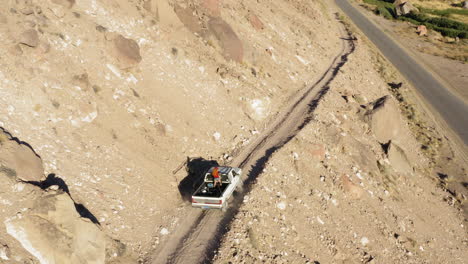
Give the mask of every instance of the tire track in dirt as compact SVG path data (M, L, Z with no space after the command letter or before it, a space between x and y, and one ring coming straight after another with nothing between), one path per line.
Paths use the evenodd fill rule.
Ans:
M275 118L276 121L251 144L240 152L233 160L230 166L241 167L247 176L243 180L244 191L232 199L230 207L227 212L223 213L218 210L204 212L199 209L191 209L189 215L183 220L178 229L159 252L153 254L152 260L147 263L157 264L164 263L211 263L215 253L218 248L224 235L229 229L231 221L238 212L245 194L249 193L255 180L261 173L265 165L274 153L292 139L304 127L313 119L313 113L319 102L326 94L330 88L329 86L341 68L348 61L348 56L354 52L355 48L354 38L349 30L343 24L342 29L342 50L333 60L329 67L319 79L311 86L295 96L292 104Z

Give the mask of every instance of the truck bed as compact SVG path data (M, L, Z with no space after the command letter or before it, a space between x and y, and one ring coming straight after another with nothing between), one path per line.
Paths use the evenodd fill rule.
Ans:
M222 186L221 187L211 188L207 188L207 184L208 183L204 182L194 195L195 196L209 197L213 198L217 198L221 197L224 191L225 191L229 184L222 184Z

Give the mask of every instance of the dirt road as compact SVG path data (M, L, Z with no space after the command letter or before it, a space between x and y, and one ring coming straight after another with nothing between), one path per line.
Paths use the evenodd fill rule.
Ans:
M231 166L240 167L244 170L244 189L243 193L233 198L229 209L225 214L218 210L204 211L197 209L191 209L188 215L180 224L177 230L168 240L160 250L154 253L149 263L205 263L210 262L217 248L223 235L228 229L231 221L236 214L245 194L249 193L251 185L262 171L265 165L275 151L279 149L290 140L309 122L313 119L313 112L319 102L329 89L329 85L340 69L347 61L348 56L354 51L355 47L351 33L343 28L342 32L342 50L333 59L329 67L316 81L312 86L305 88L296 95L286 109L278 114L273 123L251 144L240 151L233 160Z

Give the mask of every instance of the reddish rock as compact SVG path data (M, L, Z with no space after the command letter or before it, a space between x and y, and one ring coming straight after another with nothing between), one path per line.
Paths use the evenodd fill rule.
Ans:
M341 176L341 181L344 191L348 194L351 199L360 199L362 196L364 192L364 190L358 185L352 182L348 176L344 175Z
M242 62L243 56L243 46L241 41L233 30L229 24L228 24L222 19L218 17L214 17L209 20L208 25L211 34L215 36L220 43L223 50L223 54L226 59L230 59L238 62Z
M216 17L220 16L220 0L203 0L203 7L208 11L210 16Z
M311 154L313 159L320 161L323 161L325 158L325 151L326 153L325 146L322 144L311 144L313 145L309 148L310 154Z
M201 34L203 27L202 23L198 17L194 15L194 9L190 7L184 8L178 5L176 5L174 9L175 12L177 16L184 25L187 28L192 32L196 33Z
M420 36L427 36L427 30L426 26L422 25L419 25L417 28L417 32L419 35Z
M254 14L250 14L249 16L249 20L252 26L258 31L262 30L264 29L264 25L262 21L258 18L258 16Z

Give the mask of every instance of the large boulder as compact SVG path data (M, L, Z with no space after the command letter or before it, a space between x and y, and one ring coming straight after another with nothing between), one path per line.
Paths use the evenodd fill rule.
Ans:
M413 170L407 157L403 149L397 145L395 143L391 142L388 147L387 152L388 160L390 161L391 165L395 171L400 172L398 173L408 174L412 173Z
M29 145L11 137L9 134L5 133L0 128L0 173L2 173L8 177L13 178L17 178L23 181L40 181L44 178L42 162L41 158L33 151Z
M99 227L86 218L81 218L75 207L74 203L68 194L60 190L56 191L51 190L44 193L34 201L32 208L4 222L7 233L19 241L24 248L32 255L36 257L41 263L79 263L100 264L105 262L106 237Z
M371 103L369 107L370 109L364 114L364 119L369 125L377 140L381 143L387 143L391 140L395 138L400 134L403 129L403 123L400 116L399 110L395 102L391 98L390 96L384 96Z
M394 3L396 15L399 16L405 15L410 13L411 12L419 12L418 8L414 7L409 1L403 0L396 0Z
M68 193L68 188L63 180L59 178L49 178L45 181L37 181L43 173L41 160L27 144L12 136L0 128L0 183L0 204L2 204L0 216L0 263L26 263L46 263L75 264L82 263L103 264L117 259L125 254L125 246L119 242L112 239L103 232L96 219L84 206L76 204ZM32 175L39 175L34 178L27 178ZM127 263L136 263L129 260ZM33 180L28 183L26 180Z
M140 52L140 48L137 42L134 40L115 33L107 33L106 38L111 41L110 53L117 61L120 68L124 69L136 66L137 64L141 62L142 58Z
M237 35L233 30L229 24L222 19L218 17L212 17L208 23L208 27L210 31L216 38L219 42L221 47L223 50L223 54L226 59L233 60L237 62L242 62L243 56L243 46L241 41Z

